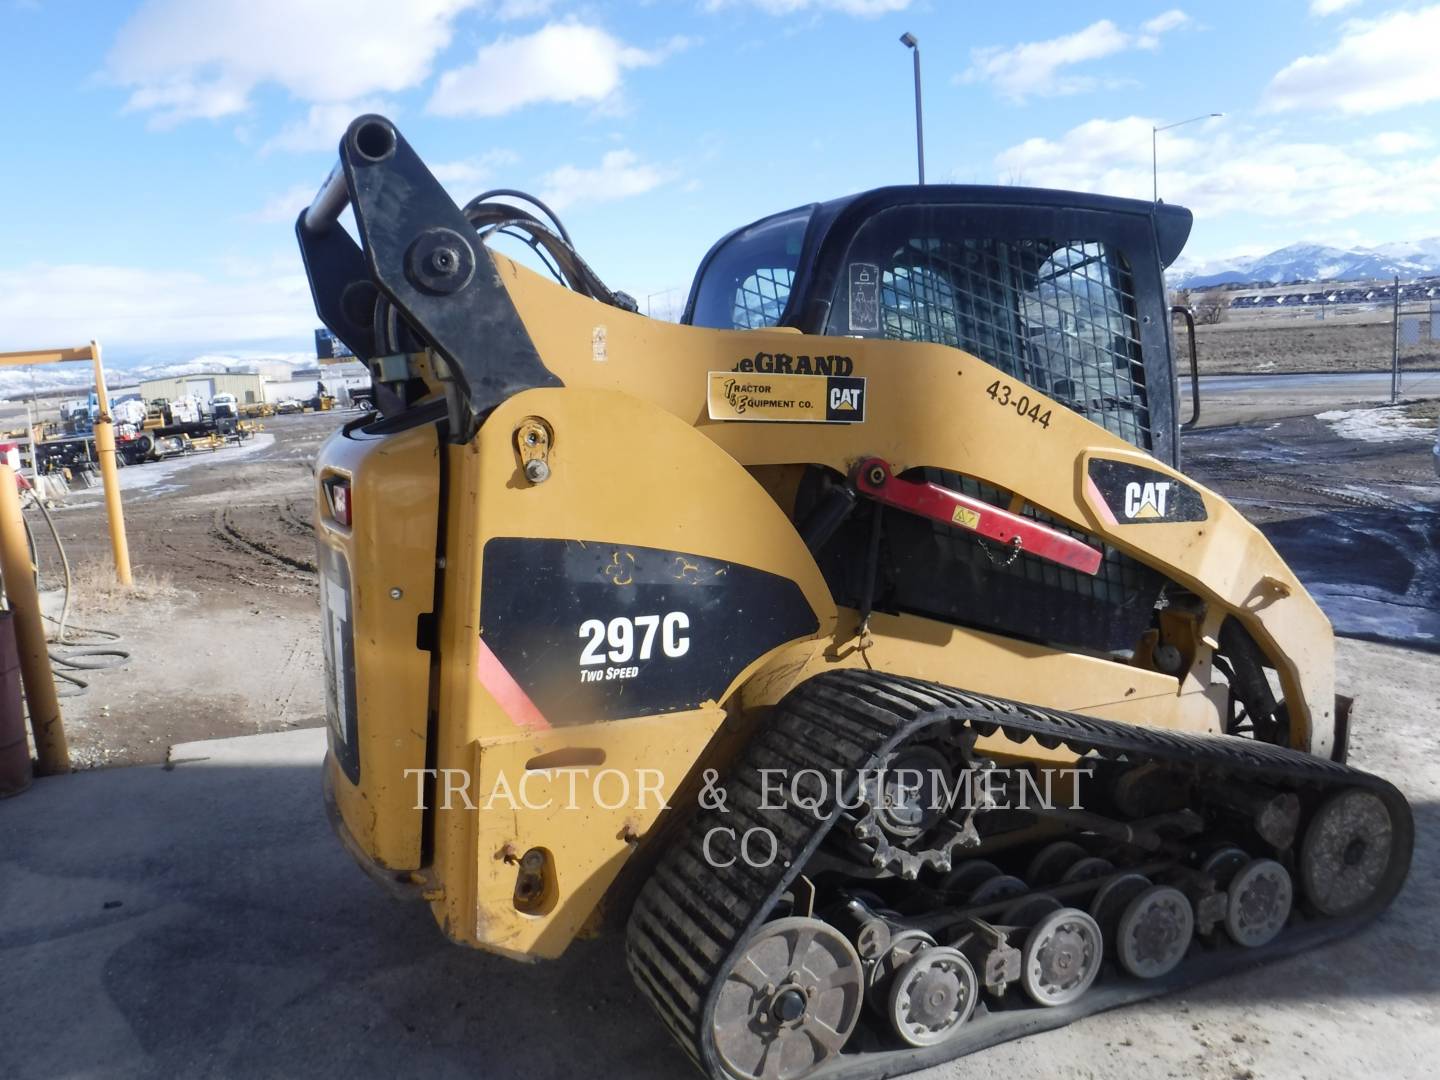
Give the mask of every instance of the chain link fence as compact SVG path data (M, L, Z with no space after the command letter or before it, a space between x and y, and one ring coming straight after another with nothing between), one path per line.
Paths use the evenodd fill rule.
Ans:
M1175 290L1172 301L1191 308L1196 317L1199 366L1202 375L1294 375L1383 374L1385 378L1365 380L1365 397L1440 397L1440 277L1404 281L1235 285L1217 288ZM1183 328L1177 323L1177 349L1184 352Z

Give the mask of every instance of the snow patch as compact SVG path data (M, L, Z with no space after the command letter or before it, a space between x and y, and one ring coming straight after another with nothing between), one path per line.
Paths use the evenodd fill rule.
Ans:
M1393 442L1430 439L1432 434L1429 422L1409 417L1400 406L1328 411L1318 414L1316 418L1326 422L1337 435L1343 438L1368 442Z

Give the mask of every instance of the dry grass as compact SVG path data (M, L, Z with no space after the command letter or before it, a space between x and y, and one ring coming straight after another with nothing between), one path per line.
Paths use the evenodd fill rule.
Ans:
M1405 408L1406 415L1411 418L1433 421L1440 419L1440 398L1429 398L1407 404Z
M171 605L191 595L175 584L170 572L135 572L133 586L128 589L117 582L113 563L107 560L89 560L72 566L72 608L75 613L87 615L105 615L121 612L137 603Z

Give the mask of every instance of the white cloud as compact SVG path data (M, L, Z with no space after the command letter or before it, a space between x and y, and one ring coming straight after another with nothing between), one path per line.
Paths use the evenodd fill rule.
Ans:
M1208 135L1204 126L1188 129L1201 135L1161 135L1159 187L1162 198L1191 207L1202 219L1236 213L1319 222L1336 221L1366 213L1413 214L1440 209L1440 156L1393 158L1377 164L1366 150L1311 141L1288 141L1270 130L1236 137L1213 124ZM995 160L998 175L1017 177L1024 183L1148 199L1151 194L1151 119L1132 117L1119 120L1091 120L1054 140L1033 138L1003 151Z
M1352 20L1343 25L1339 43L1330 52L1296 59L1273 78L1264 95L1263 106L1273 111L1304 109L1336 109L1343 113L1367 115L1440 99L1440 78L1436 77L1436 44L1440 39L1440 4L1414 10L1398 10L1374 20Z
M547 15L553 6L553 0L502 0L495 11L496 17L502 20L515 20Z
M0 351L94 337L108 347L191 345L221 346L233 342L257 342L289 337L307 338L317 322L298 255L279 259L259 273L209 275L188 271L160 271L121 266L86 264L21 266L0 271Z
M1434 145L1434 139L1427 135L1401 131L1380 132L1362 142L1361 148L1371 153L1384 156L1396 156L1427 148Z
M479 193L479 185L489 182L497 169L515 165L520 157L511 150L497 148L476 156L455 161L438 163L429 166L432 173L446 187L475 188L466 199Z
M365 113L378 113L394 118L398 108L392 103L379 98L353 103L329 103L310 106L303 118L285 125L279 133L265 142L261 149L262 154L277 150L296 152L325 151L336 155L342 135L355 118Z
M300 212L311 203L318 190L316 184L298 184L269 198L260 208L245 216L246 220L267 225L282 222L294 222Z
M552 171L543 178L540 198L557 211L577 203L610 201L644 193L674 178L672 172L641 161L630 149L608 151L595 168L583 168L567 164Z
M1146 34L1159 35L1189 24L1192 20L1190 16L1181 9L1170 9L1144 23L1142 28Z
M148 113L154 126L165 127L195 118L214 119L242 112L248 107L251 93L262 84L275 84L305 103L341 103L377 93L394 93L416 85L428 77L434 57L450 43L454 17L478 0L309 0L303 4L287 0L147 0L120 30L106 60L106 74L132 91L126 109Z
M1102 19L1068 35L1042 41L1022 43L1011 47L990 46L971 50L971 67L956 79L966 83L989 83L1003 97L1019 103L1032 96L1058 96L1084 92L1102 84L1102 80L1094 76L1069 74L1067 68L1138 48L1155 48L1163 34L1184 26L1192 20L1182 10L1172 9L1147 21L1139 33L1127 32L1108 19Z
M1339 12L1356 4L1360 0L1310 0L1309 8L1312 15L1321 16L1328 16Z
M646 50L623 43L602 29L576 22L552 23L527 36L504 36L480 49L474 63L442 73L426 111L445 116L498 116L534 103L598 104L610 99L620 90L625 70L656 65L691 43L687 38L677 37L656 49Z
M832 11L864 18L872 18L905 10L910 6L911 0L706 0L705 10L712 12L747 4L756 8L767 14L781 16L814 11Z

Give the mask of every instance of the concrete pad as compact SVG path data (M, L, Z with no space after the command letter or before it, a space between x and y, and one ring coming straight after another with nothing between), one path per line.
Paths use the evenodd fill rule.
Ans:
M632 990L618 942L578 944L561 962L527 967L446 944L425 905L394 900L357 868L328 829L321 797L322 728L177 745L165 765L103 770L37 780L28 794L0 802L0 1078L207 1076L211 1077L306 1076L549 1077L591 1075L587 1062L604 1061L611 1075L661 1078L682 1075L689 1066Z
M319 791L322 729L176 745L169 765L104 770L36 781L30 793L0 802L0 1078L107 1077L321 1077L534 1078L606 1077L669 1080L696 1074L629 983L619 939L577 944L559 961L529 967L446 944L425 905L396 901L361 872L329 832ZM1397 780L1416 805L1418 841L1413 875L1393 910L1354 938L1181 994L1089 1019L914 1075L922 1080L952 1080L983 1075L1088 1080L1104 1077L1313 1078L1349 1076L1430 1077L1440 1050L1440 864L1433 839L1440 824L1440 787L1431 655L1342 642L1342 672L1370 672L1365 720L1355 739L1360 761Z

